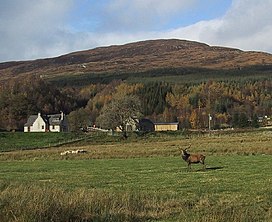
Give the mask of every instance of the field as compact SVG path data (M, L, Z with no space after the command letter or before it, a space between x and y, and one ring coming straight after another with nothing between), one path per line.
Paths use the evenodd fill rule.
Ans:
M84 135L80 135L69 133L16 133L12 133L0 132L0 152L7 151L17 150L17 149L21 150L32 149L49 147L56 146L73 142L80 140L84 138Z
M133 135L126 141L104 135L91 135L82 140L75 143L49 148L30 150L17 150L0 153L0 215L1 221L272 221L272 189L271 185L272 171L272 144L272 131L255 131L253 132L221 133L209 135L177 134L155 134L138 137ZM191 152L201 152L207 156L207 170L203 171L200 165L194 165L192 171L188 171L186 163L180 158L180 147L185 147L192 144ZM61 156L63 150L85 149L85 154Z

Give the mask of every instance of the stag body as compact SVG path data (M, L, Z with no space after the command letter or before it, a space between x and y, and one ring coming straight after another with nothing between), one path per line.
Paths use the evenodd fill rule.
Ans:
M188 170L191 169L191 164L195 164L199 163L203 164L203 168L204 170L206 169L205 162L205 156L202 154L189 154L185 148L185 150L181 149L182 155L182 159L187 162L188 166Z

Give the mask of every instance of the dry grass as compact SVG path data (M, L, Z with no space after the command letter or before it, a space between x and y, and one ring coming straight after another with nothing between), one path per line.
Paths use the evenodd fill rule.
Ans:
M120 193L115 192L79 189L72 192L68 192L58 188L52 187L43 188L34 186L21 186L13 187L8 187L2 188L0 196L0 214L2 222L8 222L53 221L156 221L188 221L192 222L196 221L200 222L233 221L237 222L250 221L268 221L272 213L271 205L269 206L269 199L265 200L266 205L253 204L253 205L242 203L239 196L231 197L226 196L218 200L212 196L200 196L193 199L180 198L176 196L161 196L155 193L125 192ZM257 201L252 198L250 201Z
M120 158L154 157L155 156L163 157L172 156L180 156L179 148L187 147L191 144L190 152L202 152L209 155L224 155L237 154L241 155L272 154L272 147L271 143L272 139L272 131L254 131L252 132L221 134L206 135L190 135L186 137L174 136L170 135L156 138L144 139L132 139L131 141L117 142L95 143L89 142L65 146L44 149L20 151L16 151L4 153L0 153L0 160L18 160L31 159L35 160L40 159L97 159ZM86 154L78 155L74 155L60 156L60 153L66 150L76 150L81 149L88 151Z

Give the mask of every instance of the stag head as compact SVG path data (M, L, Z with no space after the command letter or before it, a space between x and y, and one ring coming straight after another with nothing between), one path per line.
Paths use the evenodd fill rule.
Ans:
M184 149L180 148L181 154L184 155L188 154L188 150L191 146L190 144L189 147Z

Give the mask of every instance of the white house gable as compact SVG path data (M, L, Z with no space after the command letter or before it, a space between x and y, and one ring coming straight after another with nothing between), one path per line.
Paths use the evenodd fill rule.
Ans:
M68 126L67 122L66 117L63 113L59 114L55 114L51 115L43 116L42 117L40 113L37 115L32 115L29 117L27 122L24 127L24 132L48 132L46 131L55 132L64 132L68 131Z
M34 121L32 128L32 132L45 132L46 130L46 123L42 117L41 116L39 112L37 119Z
M38 115L33 115L29 117L27 122L24 127L24 132L45 132L47 130L47 126L46 121L41 115L39 112Z

